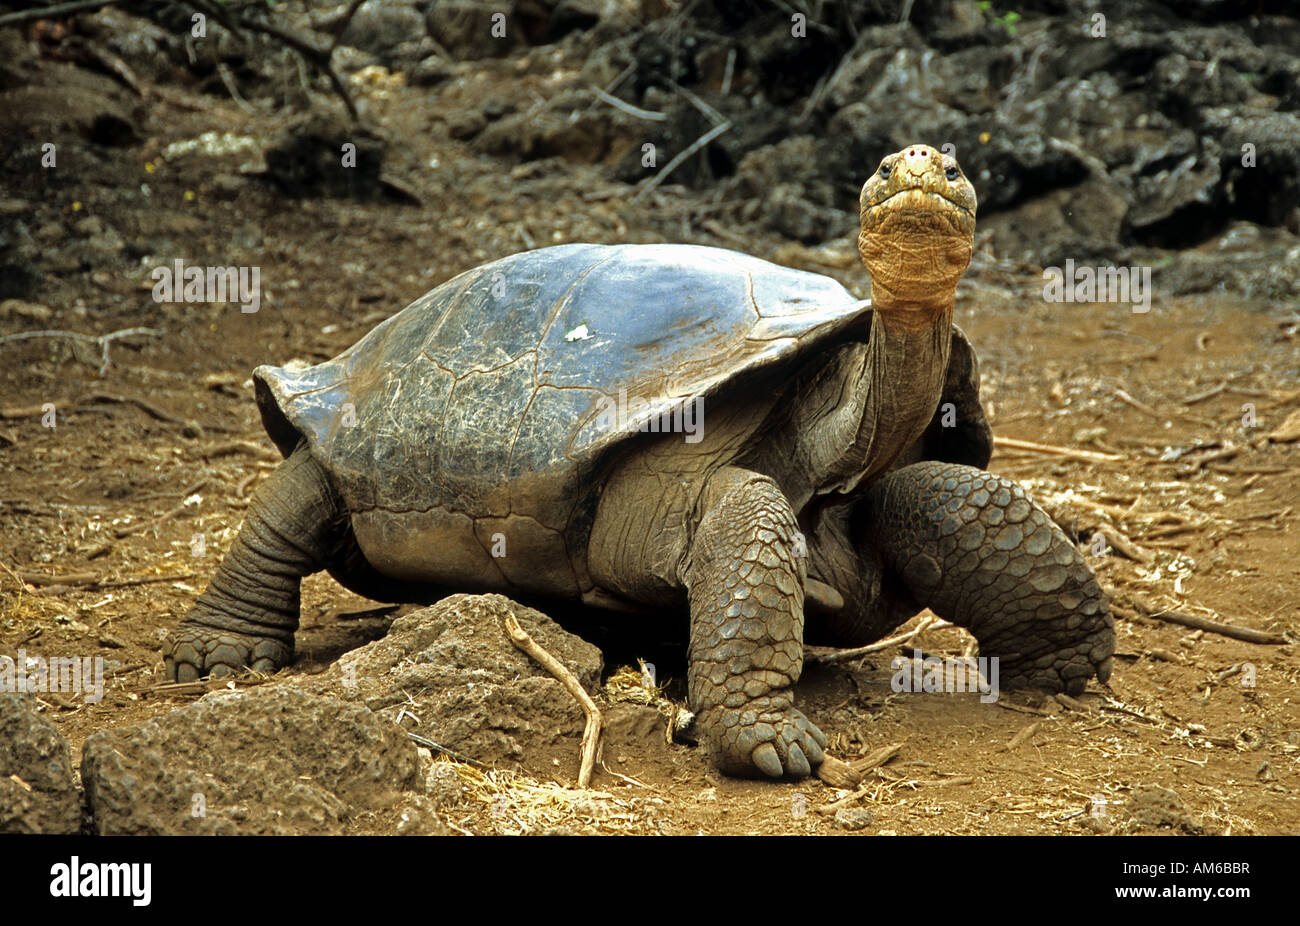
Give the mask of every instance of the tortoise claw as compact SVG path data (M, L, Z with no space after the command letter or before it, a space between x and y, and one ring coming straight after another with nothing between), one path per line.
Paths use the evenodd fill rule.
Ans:
M716 765L725 773L745 777L754 777L756 772L772 779L799 779L808 777L824 758L825 735L800 712L789 705L788 698L767 696L755 699L740 709L721 709L706 720Z
M260 672L272 672L292 661L293 651L291 646L272 638L250 636L182 621L166 646L164 654L165 669L168 680L182 682L195 681L204 677L224 678L250 666Z

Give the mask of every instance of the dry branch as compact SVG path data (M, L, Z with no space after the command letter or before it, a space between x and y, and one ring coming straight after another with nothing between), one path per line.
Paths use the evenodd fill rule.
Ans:
M43 337L49 337L93 343L100 347L101 354L101 362L98 372L101 377L109 366L109 345L112 341L130 336L141 335L157 336L163 333L156 329L145 327L133 327L112 332L100 336L96 336L64 330L42 330L26 332L0 337L0 343L4 343Z
M140 576L114 580L95 573L78 573L63 575L52 575L20 571L15 573L24 583L52 590L86 586L100 589L125 587L192 578L196 573L185 573L154 576Z
M1114 390L1114 395L1126 404L1158 420L1165 419L1165 416L1148 404L1140 401L1136 399L1124 390L1118 388Z
M1132 600L1138 611L1149 618L1205 631L1252 643L1266 645L1283 645L1288 642L1282 635L1248 628L1241 628L1203 617L1171 609L1161 608L1133 594Z
M1069 458L1084 462L1107 464L1123 462L1125 457L1114 454L1101 453L1004 437L994 437L995 446L1011 450L1019 450Z
M889 649L896 645L906 645L911 642L921 633L927 630L944 629L955 625L937 618L925 618L914 629L865 646L828 652L814 652L804 658L806 663L832 664L849 660L862 656Z
M16 575L26 583L35 586L48 586L65 585L70 586L96 584L101 578L97 573L78 573L59 576L17 570Z
M75 0L75 2L69 2L40 8L17 11L0 16L0 26L15 25L47 18L60 18L82 11L95 9L116 4L120 0Z
M863 774L854 769L850 764L827 754L818 768L816 774L819 779L829 787L846 790L854 790L860 786Z
M870 786L864 786L858 790L829 804L821 806L816 809L819 814L828 815L833 815L840 809L850 805L870 794Z
M1014 735L1012 739L1004 746L1002 751L1012 751L1033 737L1041 728L1043 720L1031 722Z
M522 628L513 614L505 618L505 626L513 644L531 657L556 678L580 704L586 717L581 750L581 763L578 782L580 788L588 789L595 762L603 724L603 719L597 706L570 670L540 646Z
M163 410L141 398L133 396L125 396L104 392L96 392L85 395L76 402L78 406L99 402L134 405L155 419L169 424L186 425L186 421Z
M635 205L656 188L682 163L717 137L732 128L732 123L728 121L714 127L702 135L694 142L670 161L648 184L633 197L631 203Z
M884 765L901 751L904 744L900 742L880 747L862 758L849 763L850 767L856 772L861 774Z

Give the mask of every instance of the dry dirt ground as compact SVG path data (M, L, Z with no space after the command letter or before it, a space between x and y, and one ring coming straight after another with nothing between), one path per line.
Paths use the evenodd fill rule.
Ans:
M95 217L127 238L161 234L175 246L155 261L260 265L264 300L255 315L229 304L155 305L146 268L121 261L49 267L33 301L55 309L53 318L4 317L2 334L44 326L99 333L147 324L163 334L114 342L101 378L98 353L56 339L0 345L0 654L105 656L112 672L103 702L41 696L76 751L90 732L159 715L196 696L161 691L160 635L181 617L234 537L249 496L276 458L258 423L248 374L257 363L327 359L412 298L466 268L534 244L674 240L719 245L831 273L861 290L866 276L834 252L816 253L741 229L704 232L708 199L668 185L635 207L626 188L558 159L512 166L474 154L448 134L448 118L494 95L523 101L563 86L575 73L546 49L482 66L433 92L403 87L372 71L357 92L425 169L412 181L423 205L289 199L239 173L250 153L161 157L167 145L213 131L266 140L282 121L215 98L150 103L139 144L107 151L113 185L68 182L53 191L7 190L55 240L96 234ZM1037 271L979 257L961 292L957 318L982 356L985 396L998 436L1088 451L1088 459L1000 447L991 468L1021 480L1088 544L1098 528L1116 542L1091 560L1117 601L1117 663L1109 686L1093 686L1075 703L1019 694L985 705L974 696L896 694L889 688L891 650L835 665L810 665L799 688L801 705L846 760L901 743L852 804L872 813L864 833L934 834L1143 832L1273 834L1300 832L1300 531L1300 445L1280 425L1300 404L1296 337L1281 308L1226 295L1157 300L1148 315L1120 305L1046 305ZM609 750L594 786L640 808L624 817L585 818L580 805L543 822L581 832L840 833L825 805L842 795L817 781L783 785L718 778L697 751L650 735ZM393 615L334 621L331 615L373 607L320 575L305 582L298 662L287 673L316 673L348 649L382 635ZM1255 644L1145 616L1169 608L1267 632L1288 642ZM447 816L469 833L516 832L528 823L483 801ZM521 768L534 780L572 782L572 765L538 757ZM916 640L929 652L961 652L961 631L937 629ZM352 820L354 832L394 832L396 821L381 814ZM53 577L88 573L97 584L49 584ZM42 404L58 407L57 427L42 426ZM606 660L627 662L639 655L633 647ZM669 659L660 674L681 675Z

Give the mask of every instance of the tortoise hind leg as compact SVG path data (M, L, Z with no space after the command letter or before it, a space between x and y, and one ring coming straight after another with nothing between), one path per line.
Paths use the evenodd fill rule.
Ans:
M165 648L165 666L169 680L188 681L210 674L221 677L247 665L261 672L277 669L291 661L299 614L301 579L334 563L341 543L350 532L348 514L324 473L302 443L256 491L239 534L206 589L173 633Z
M967 628L978 640L982 656L997 657L1003 687L1032 687L1078 695L1094 675L1103 683L1110 677L1115 638L1108 602L1086 562L1058 526L1014 482L971 466L925 461L891 472L872 485L859 509L862 540L878 549L888 569L913 600L953 623Z

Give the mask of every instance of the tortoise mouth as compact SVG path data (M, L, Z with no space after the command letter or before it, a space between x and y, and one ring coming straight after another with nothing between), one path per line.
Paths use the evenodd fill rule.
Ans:
M936 234L969 238L974 234L975 216L971 208L935 189L909 188L891 194L864 211L861 224L863 233L893 235Z
M964 215L974 218L975 214L970 208L936 190L924 190L919 187L911 187L911 189L894 191L878 203L871 204L866 210L871 213L888 212L938 212L956 209Z
M920 207L921 211L933 211L933 203L943 207L952 207L973 218L974 214L970 208L939 192L917 188L910 188L893 193L871 206L871 210L884 208L888 205L889 211L913 211L905 207Z

